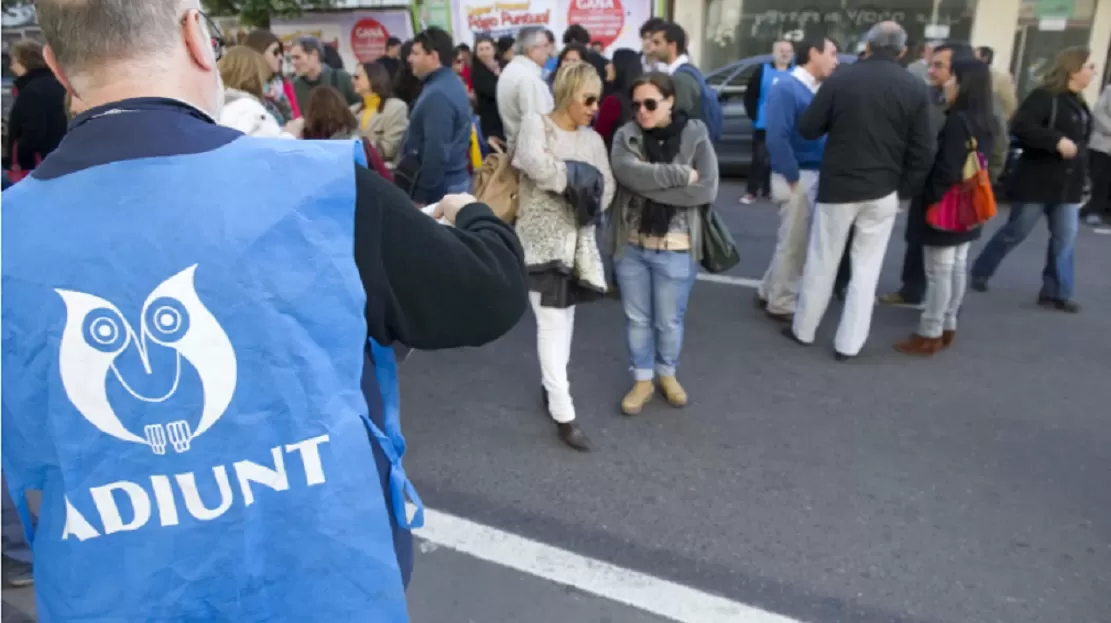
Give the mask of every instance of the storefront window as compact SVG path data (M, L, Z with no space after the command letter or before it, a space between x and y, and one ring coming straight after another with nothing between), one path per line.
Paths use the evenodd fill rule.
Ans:
M1024 97L1037 86L1045 72L1051 67L1057 54L1065 48L1073 46L1087 46L1090 41L1095 9L1095 0L1061 0L1057 2L1038 2L1034 0L1024 0L1021 5L1012 59L1012 70L1019 96ZM1093 57L1098 60L1100 55L1097 51Z
M880 21L893 20L904 26L912 43L931 39L969 39L977 0L891 0L880 5L864 0L707 0L705 38L702 53L702 65L707 71L747 57L770 53L774 42L779 39L800 40L806 36L823 34L835 41L844 53L854 54L859 51L862 39L872 25Z

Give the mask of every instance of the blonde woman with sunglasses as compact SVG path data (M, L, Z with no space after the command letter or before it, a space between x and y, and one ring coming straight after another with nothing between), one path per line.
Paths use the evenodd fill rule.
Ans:
M522 118L512 164L520 173L520 194L517 232L525 253L525 262L529 275L530 302L536 318L538 350L546 407L556 424L559 439L576 450L587 451L591 442L578 426L567 374L576 304L603 298L607 289L603 265L596 239L596 224L613 197L615 187L603 140L590 126L598 108L602 87L598 72L588 63L572 63L560 69L554 83L555 110L549 114L529 113Z

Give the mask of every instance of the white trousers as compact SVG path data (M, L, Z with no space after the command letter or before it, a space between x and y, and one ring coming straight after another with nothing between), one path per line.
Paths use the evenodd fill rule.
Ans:
M818 203L811 228L801 288L793 324L794 335L802 342L811 344L831 297L837 271L850 231L855 231L850 253L852 274L841 319L835 339L835 349L843 355L854 356L859 353L869 334L877 285L887 247L898 210L897 192L876 200L842 204Z
M537 347L543 386L547 392L549 413L557 423L567 423L575 420L575 408L571 397L567 370L571 353L575 307L561 308L544 307L540 305L541 294L536 292L529 292L529 299L537 322Z
M932 338L940 338L944 330L957 330L957 316L966 292L967 280L967 259L971 243L965 243L960 245L947 247L923 246L925 275L927 279L927 289L925 297L925 307L921 316L918 334L923 337Z
M798 289L806 258L808 234L815 204L819 177L817 171L803 170L793 191L784 177L778 174L772 174L771 183L773 201L782 197L779 213L780 221L775 250L759 290L760 297L767 302L767 311L776 314L790 314L794 312L798 296Z

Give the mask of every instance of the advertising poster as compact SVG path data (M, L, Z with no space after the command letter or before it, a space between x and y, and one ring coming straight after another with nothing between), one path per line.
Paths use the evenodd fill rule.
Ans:
M543 26L553 31L559 44L565 29L572 24L580 24L590 32L592 39L602 42L607 55L619 48L625 47L640 50L639 27L652 16L653 0L461 0L454 4L455 12L453 18L455 38L458 42L472 44L475 36L485 33L497 38L504 35L514 36L524 26Z
M405 9L389 9L385 10L367 10L337 13L310 13L297 18L272 21L271 30L286 44L301 36L311 36L319 38L326 44L336 47L348 72L352 71L357 63L371 62L384 55L388 38L394 36L404 41L413 37L411 13Z

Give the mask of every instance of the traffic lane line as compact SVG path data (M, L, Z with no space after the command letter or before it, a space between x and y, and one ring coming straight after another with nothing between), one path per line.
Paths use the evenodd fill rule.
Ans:
M696 280L731 285L750 288L759 288L761 284L761 280L755 279L705 273L699 273Z
M588 593L681 623L803 623L796 620L666 580L584 556L446 513L424 508L424 527L414 531L415 535L429 542L496 564L560 584L573 587ZM416 509L409 505L410 515Z

